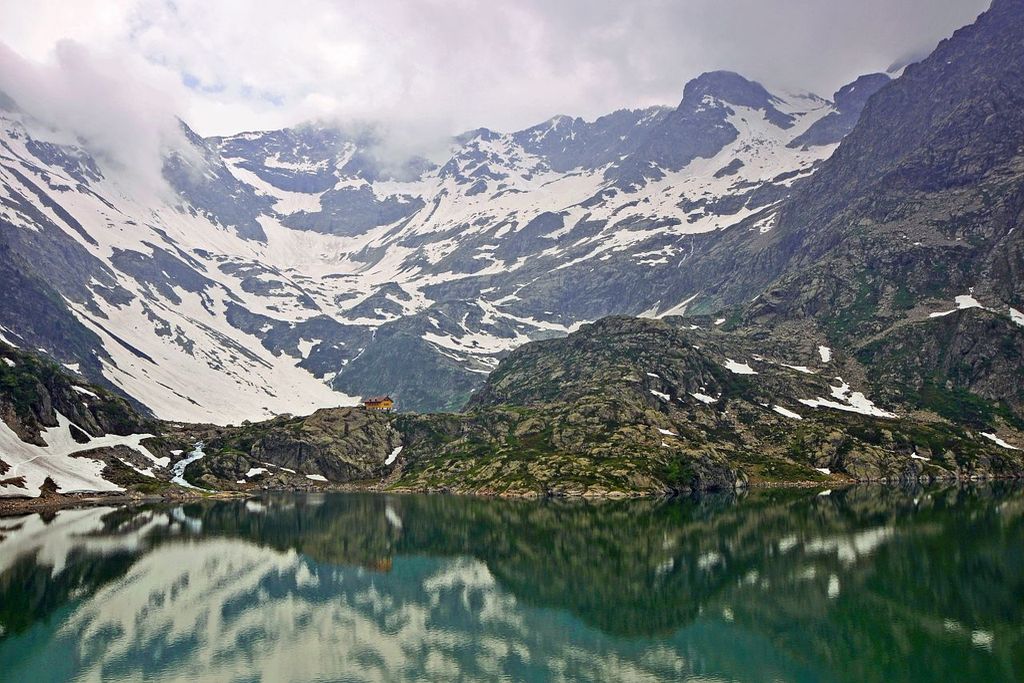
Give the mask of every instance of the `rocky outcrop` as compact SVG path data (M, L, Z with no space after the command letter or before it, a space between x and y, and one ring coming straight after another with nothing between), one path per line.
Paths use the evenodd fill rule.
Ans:
M854 357L823 358L814 340L794 337L785 342L704 321L702 326L687 320L661 321L616 317L585 326L567 338L531 343L505 358L460 416L401 416L395 424L403 434L402 468L395 487L507 495L627 495L729 489L754 484L810 482L943 480L976 477L1018 477L1024 475L1024 452L1006 446L1024 443L1024 433L996 404L969 394L951 392L922 401L888 394L878 397L867 379L853 387L837 377L864 378L871 373ZM1002 434L1003 445L982 433Z
M58 426L57 414L65 415L73 424L73 434L79 443L88 443L90 438L110 434L125 435L153 430L156 422L140 415L123 399L102 388L78 381L57 365L36 355L20 351L0 342L0 419L25 442L41 446L46 445L40 435L41 429Z
M386 474L385 461L401 443L400 435L391 427L391 417L385 413L357 408L322 409L307 417L281 417L269 421L237 427L196 429L189 432L188 440L202 442L206 455L188 466L185 475L188 480L198 485L219 489L266 487L281 488L307 487L329 482L344 483L369 480L374 484Z

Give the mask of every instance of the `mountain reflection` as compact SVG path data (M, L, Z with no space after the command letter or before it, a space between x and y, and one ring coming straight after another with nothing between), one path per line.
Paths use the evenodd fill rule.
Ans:
M1024 524L1024 495L1011 486L904 491L864 487L818 495L803 491L759 491L747 495L649 501L504 501L448 497L364 495L271 495L257 500L74 510L0 520L0 667L7 680L101 679L278 680L425 678L593 679L894 680L1015 680L1024 675Z

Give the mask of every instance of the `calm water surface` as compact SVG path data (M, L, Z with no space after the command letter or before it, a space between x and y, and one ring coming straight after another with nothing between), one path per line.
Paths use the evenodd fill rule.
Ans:
M1015 487L908 490L860 488L823 495L801 491L756 492L744 496L637 502L529 502L386 495L274 495L259 500L74 510L0 520L0 681L275 681L428 680L1024 681L1024 494Z

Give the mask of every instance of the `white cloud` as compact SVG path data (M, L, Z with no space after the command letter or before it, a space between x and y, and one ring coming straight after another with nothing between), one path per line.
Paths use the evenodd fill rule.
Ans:
M184 88L166 72L130 55L100 54L69 40L60 40L45 63L30 62L0 43L0 89L13 98L21 109L33 115L34 137L64 143L81 144L92 152L101 165L126 167L154 187L160 186L161 152L172 145L180 148L181 134L175 114L185 103Z

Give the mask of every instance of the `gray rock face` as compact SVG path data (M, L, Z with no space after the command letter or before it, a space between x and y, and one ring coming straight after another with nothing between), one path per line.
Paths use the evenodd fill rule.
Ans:
M39 160L45 164L56 166L62 169L71 177L81 183L87 184L92 181L102 180L103 175L95 161L86 151L82 149L35 140L29 140L26 144L28 151Z
M458 334L462 329L460 322L471 325L482 317L483 312L463 304L452 303L384 325L377 330L372 339L366 339L357 350L357 354L334 381L336 389L355 395L391 394L397 398L399 411L457 410L463 405L491 368L479 361L474 361L455 352L440 354L432 344L424 339L425 334ZM503 334L507 330L494 330Z
M600 117L590 124L579 117L558 116L544 123L513 134L513 138L527 151L542 157L553 171L566 172L576 169L598 169L636 151L647 133L656 127L671 110L666 107L653 107L641 110L622 110Z
M275 188L294 193L321 194L318 211L302 211L282 217L285 226L336 235L361 234L374 227L389 224L415 213L423 206L423 198L397 195L378 198L369 184L379 180L414 179L433 168L430 163L418 157L405 160L395 168L384 168L371 152L380 142L378 135L372 128L349 133L340 129L309 124L295 128L261 133L246 133L226 138L213 138L210 143L237 167L251 173Z
M913 333L944 340L943 321L928 314L955 308L954 299L974 292L980 303L1007 323L984 332L980 326L960 344L1003 355L996 361L970 357L969 381L949 374L953 364L943 353L924 353L935 365L921 365L902 354L900 375L920 378L934 374L940 385L961 388L999 385L995 375L1016 366L1019 326L1009 324L1011 309L1022 311L1020 229L1021 154L1018 142L1024 126L1014 93L1021 91L1024 51L1017 37L1024 28L1024 9L1013 3L997 3L978 22L943 42L932 56L908 68L905 74L870 98L858 125L830 158L780 206L773 229L752 236L751 221L695 241L692 256L676 272L677 291L701 292L708 310L740 306L746 323L766 331L788 327L813 331L835 346L881 357L868 349L905 337L904 325L920 325L923 331ZM1006 340L997 353L983 334ZM928 350L936 345L919 337L915 343ZM1010 393L1001 400L1016 401Z
M271 432L254 444L251 452L254 458L294 469L301 473L319 473L334 481L347 481L379 475L383 469L383 464L390 452L400 444L399 435L390 428L385 415L359 408L335 411L320 411L304 421L300 433Z
M778 100L774 97L761 85L733 72L725 71L705 72L687 84L677 112L694 112L709 104L711 100L719 100L725 103L764 111L766 120L781 128L792 126L793 117L778 110L775 105Z
M333 187L337 181L334 170L349 148L363 142L359 137L351 137L341 131L310 126L302 126L292 129L255 133L248 133L226 138L214 138L213 142L218 148L223 157L237 160L238 166L257 175L260 179L278 188L291 192L323 192Z
M204 483L210 487L234 489L250 486L305 487L314 482L344 483L369 480L373 484L386 474L385 460L401 443L401 435L392 428L389 414L358 408L323 409L303 418L282 417L261 423L232 428L206 429L197 426L192 438L203 440L207 455L189 466L186 475L190 481Z
M12 191L9 196L0 200L6 208L15 208L24 215L32 217L37 230L27 230L0 218L0 278L7 294L0 298L0 335L22 348L45 349L53 359L68 363L78 363L84 374L96 383L111 388L115 387L100 373L101 361L109 357L96 333L85 326L69 308L67 301L79 303L94 311L92 298L96 297L116 305L124 305L133 297L118 284L109 265L89 254L87 249L51 218L52 214L38 207L25 195Z

